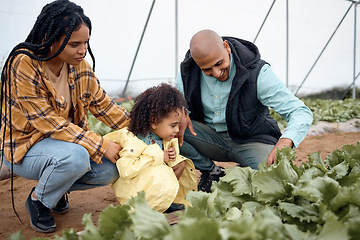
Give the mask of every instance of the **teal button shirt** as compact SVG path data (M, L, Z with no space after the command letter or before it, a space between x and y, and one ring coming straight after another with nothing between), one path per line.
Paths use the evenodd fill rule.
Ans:
M295 148L302 142L312 124L313 118L311 110L299 99L295 96L291 92L273 72L270 65L266 64L261 68L257 81L257 99L264 105L271 108L283 117L288 122L287 127L280 138L287 138L292 139ZM230 54L230 68L228 80L224 82L218 81L215 77L206 76L203 72L201 78L201 98L203 105L203 111L205 116L204 120L206 125L210 126L218 132L227 131L226 118L226 105L233 80L236 73L236 69L231 52ZM184 95L181 73L179 73L176 80L176 86Z

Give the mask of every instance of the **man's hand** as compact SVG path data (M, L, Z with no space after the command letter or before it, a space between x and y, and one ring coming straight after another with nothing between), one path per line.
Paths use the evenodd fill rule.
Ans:
M111 140L106 151L104 155L105 157L115 164L116 162L119 158L119 153L122 149L122 147L118 144L112 141Z
M274 163L275 163L276 157L276 152L279 148L280 149L284 148L284 146L292 147L293 145L293 143L291 139L287 138L281 138L276 144L268 156L267 165L268 167Z
M179 127L178 137L179 145L182 146L184 137L184 133L186 129L187 128L188 128L191 134L195 136L196 136L196 134L193 128L193 126L191 120L186 111L186 109L183 109L183 115L182 120Z

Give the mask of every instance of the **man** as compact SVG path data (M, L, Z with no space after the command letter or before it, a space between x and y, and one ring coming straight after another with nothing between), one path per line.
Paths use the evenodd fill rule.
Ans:
M212 160L224 162L236 162L241 167L249 166L254 169L258 169L258 164L267 159L267 165L274 164L276 156L276 150L285 146L297 147L305 137L312 123L312 112L303 102L293 95L273 72L269 64L260 59L260 53L255 45L247 41L232 37L221 38L217 33L211 30L202 30L194 35L190 42L190 49L181 65L181 71L176 80L176 85L183 93L189 105L188 116L184 117L179 137L181 148L181 154L193 160L195 167L203 172L197 189L210 192L211 183L218 180L224 173ZM288 123L287 128L282 135L275 120L270 116L269 107L281 115Z

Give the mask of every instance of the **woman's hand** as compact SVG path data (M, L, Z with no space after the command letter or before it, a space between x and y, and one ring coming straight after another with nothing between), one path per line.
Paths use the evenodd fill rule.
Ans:
M105 157L115 164L118 159L120 158L119 153L122 149L122 147L118 144L112 141L111 140L106 151L104 155Z

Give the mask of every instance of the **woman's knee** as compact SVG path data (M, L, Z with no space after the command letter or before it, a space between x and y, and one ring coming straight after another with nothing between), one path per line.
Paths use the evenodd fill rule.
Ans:
M80 145L76 144L71 144L67 150L66 148L66 154L62 157L62 161L67 165L69 166L69 170L71 171L71 170L75 172L81 172L85 173L91 169L89 153L88 152L85 148Z

